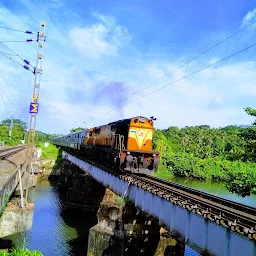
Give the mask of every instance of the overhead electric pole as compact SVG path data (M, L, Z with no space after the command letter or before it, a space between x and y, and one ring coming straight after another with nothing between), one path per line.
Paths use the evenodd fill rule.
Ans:
M34 69L34 80L33 95L32 100L30 104L30 113L31 115L30 120L30 124L28 136L28 144L30 148L33 148L35 145L36 119L37 117L39 106L39 99L40 83L42 71L42 66L43 50L45 39L45 35L46 23L45 21L41 21L40 26L40 30L37 34L38 49L37 54L36 66Z
M11 121L9 129L9 134L8 134L10 138L12 136L13 122L13 115L11 118Z

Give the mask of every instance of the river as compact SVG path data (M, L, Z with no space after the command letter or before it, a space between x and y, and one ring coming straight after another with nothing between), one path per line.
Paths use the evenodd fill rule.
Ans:
M12 240L15 247L26 248L32 250L40 250L45 256L86 255L87 245L89 230L97 221L96 215L89 212L84 212L77 210L68 211L63 209L61 201L56 190L48 180L41 180L36 187L29 192L35 205L34 209L33 224L30 230L15 234L5 238Z
M30 193L32 200L35 204L32 229L16 234L5 238L11 240L15 247L26 248L33 250L40 250L45 256L86 255L89 229L96 224L97 220L96 215L90 212L76 210L68 211L64 209L58 194L53 184L46 180L41 180L36 187L31 190ZM217 183L194 181L176 178L174 181L219 196L242 203L252 206L256 206L256 196L242 198L228 192L221 183Z

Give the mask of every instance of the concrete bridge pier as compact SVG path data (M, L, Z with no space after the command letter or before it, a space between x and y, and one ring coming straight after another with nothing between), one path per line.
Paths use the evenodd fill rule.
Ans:
M61 170L61 174L59 178L58 193L62 202L63 209L74 209L74 208L87 210L97 212L97 219L92 225L89 230L88 237L84 236L87 254L90 256L100 256L115 255L120 256L127 255L168 256L173 255L184 256L185 244L179 240L172 237L166 231L160 233L160 227L158 222L154 219L145 215L142 211L135 207L131 201L125 200L114 193L107 189L88 174L75 165L65 159Z
M97 211L102 200L104 196L106 188L94 179L89 175L80 170L76 165L74 165L67 161L64 161L63 165L61 169L61 172L58 185L59 195L64 204L68 207L74 207L86 209L92 211Z
M98 223L90 229L88 247L89 255L97 256L102 255L116 255L120 256L127 255L155 255L160 236L159 229L160 229L158 225L150 220L140 211L134 207L134 205L128 202L123 207L118 204L103 201L98 211Z
M104 256L115 255L126 256L130 255L169 256L174 255L179 256L183 256L185 251L185 245L182 241L170 236L168 232L159 226L156 221L148 217L142 212L135 207L132 203L128 202L123 206L110 202L103 201L101 204L97 214L98 222L95 226L90 229L88 245L88 255L93 256Z

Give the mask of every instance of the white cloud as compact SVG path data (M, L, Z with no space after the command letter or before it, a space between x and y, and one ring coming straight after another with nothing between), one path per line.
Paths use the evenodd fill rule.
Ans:
M254 9L248 12L243 19L242 24L244 25L248 25L248 24L253 22L256 21L256 8L254 8Z
M158 81L152 84L153 81L157 80L180 65L175 58L168 62L160 58L154 61L148 61L137 56L143 56L143 52L134 56L127 52L118 59L126 58L122 65L112 64L107 57L120 55L122 49L131 38L126 28L120 26L114 17L106 16L96 13L92 13L97 22L84 27L74 25L69 34L74 45L69 44L69 40L59 40L66 37L58 28L64 25L55 22L47 15L47 40L45 44L45 50L40 95L40 107L37 124L38 129L48 132L61 133L67 133L73 127L86 125L83 122L88 122L87 126L100 125L112 121L137 115L149 116L153 115L157 117L156 127L165 128L172 125L180 126L204 124L208 124L216 127L231 124L247 124L252 122L251 118L244 113L243 108L247 106L256 107L252 105L256 92L254 81L256 81L256 63L252 61L242 61L231 64L223 64L217 67L212 67L206 70L163 89L160 88L200 68L200 63L194 62L187 67L182 68ZM0 65L0 70L6 77L20 103L26 108L25 114L28 115L28 107L32 91L33 76L11 62L4 60ZM128 98L122 110L112 111L114 105L107 100L102 99L94 101L95 93L101 90L107 84L121 82L127 97L138 90L141 91ZM0 10L0 23L11 27L18 23L20 27L27 27L27 17L15 15L9 11ZM18 45L17 52L28 53L33 57L37 55L33 49L26 50L22 45ZM8 117L3 105L0 101L0 118ZM216 54L206 63L212 63L221 57ZM160 90L146 97L142 96L158 89ZM80 53L87 58L81 58ZM33 9L31 1L29 6ZM94 123L91 116L95 117ZM103 62L99 61L104 57ZM2 86L0 78L0 87Z
M78 50L81 53L85 56L91 59L98 59L104 56L118 56L118 51L123 45L123 44L131 39L127 29L123 27L116 24L116 20L114 18L95 13L93 15L98 21L97 23L86 27L79 27L73 28L70 32L70 37L74 45Z

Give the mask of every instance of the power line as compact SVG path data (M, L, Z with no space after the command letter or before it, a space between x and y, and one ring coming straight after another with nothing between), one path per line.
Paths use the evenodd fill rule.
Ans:
M34 73L34 69L33 72L27 65L23 65L18 62L7 55L5 53L1 52L0 53L0 54L4 55L7 59L11 60L22 67L32 72L33 73ZM31 66L32 67L28 61L24 59L23 61L27 64Z
M161 77L148 84L141 88L136 91L121 101L122 102L123 102L132 96L136 94L141 91L147 87L148 87L154 84L162 79L166 77L183 67L187 65L193 61L197 59L208 52L212 50L218 46L222 44L226 41L232 38L243 31L247 29L253 25L256 24L256 21L253 22L243 28L232 34L226 38L219 42L207 49L202 52L198 55L192 58L183 64L179 66L173 70L167 73Z
M12 115L7 106L5 102L3 96L3 94L4 93L0 94L2 101L6 109L10 116ZM1 88L0 89L2 92L3 92Z
M22 108L21 107L19 103L18 102L17 98L15 97L11 88L7 82L5 78L1 72L0 71L0 75L6 86L8 88L11 95L10 99L11 99L12 102L14 107L15 107L18 112L21 111Z
M122 106L123 107L136 101L140 99L148 96L165 88L183 80L187 78L203 71L213 66L230 58L234 56L252 48L256 46L256 43L243 49L230 55L219 60L215 62L193 72L178 79L159 88L146 94L127 103ZM104 115L106 115L112 112L117 110L117 108L116 108L112 110L103 114Z
M185 66L188 66L188 64L197 59L208 52L212 50L218 46L222 44L226 41L232 38L243 31L256 24L256 21L254 21L243 28L232 34L216 44L205 50L198 55L192 58L183 64L182 64L173 70L167 73L161 77L148 84L141 88L136 91L120 101L120 103L124 102L132 96L136 94L146 88L154 84L164 78L168 76L181 68ZM106 113L110 113L114 111L115 110L108 112ZM94 117L93 119L95 119Z
M0 25L0 29L5 29L14 31L19 32L25 33L28 34L35 34L31 31L29 31L27 30L25 31L17 29L7 27L1 26Z
M13 42L11 43L16 42L32 42L37 40L31 39L27 39L25 40L19 40L7 41L3 41L1 42L6 43L9 42L7 43Z
M12 52L15 54L13 55L15 55L21 59L23 61L24 61L22 57L18 54L15 52L10 48L2 41L0 39L0 43L1 43L6 47Z
M14 55L16 54L4 52L0 51L0 53L4 53L4 54L16 56Z
M2 52L0 52L0 54L4 55L7 59L14 61L14 62L22 67L24 67L24 66L10 57L4 53Z

